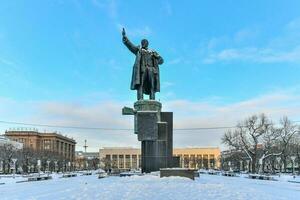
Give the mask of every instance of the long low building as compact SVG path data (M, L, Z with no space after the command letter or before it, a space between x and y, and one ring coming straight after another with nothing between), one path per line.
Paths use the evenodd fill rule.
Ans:
M100 162L101 167L107 169L117 169L121 170L138 169L141 167L141 151L139 148L123 147L104 147L99 150L99 154ZM197 169L204 168L209 169L216 168L220 168L220 149L217 147L197 147L193 148L175 148L172 155L180 157L180 167Z

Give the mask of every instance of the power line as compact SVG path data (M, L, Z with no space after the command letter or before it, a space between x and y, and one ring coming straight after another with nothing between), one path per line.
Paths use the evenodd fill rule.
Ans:
M228 129L237 128L237 126L222 126L218 127L204 127L188 128L180 128L174 129L172 130L181 131L187 131L202 130L206 130L221 129Z
M29 126L35 126L42 127L55 128L74 129L93 130L98 130L117 131L131 131L135 129L119 128L111 128L97 127L93 127L75 126L71 126L53 125L46 124L28 123L20 122L4 121L0 120L0 123L7 124L11 124ZM174 129L172 130L181 131L186 131L203 130L222 129L227 129L236 128L236 126L221 126L219 127L207 127L189 128L180 128Z
M16 122L8 121L4 121L0 120L0 123L7 124L23 125L28 126L36 126L41 127L56 128L73 129L93 130L110 130L127 131L132 130L134 129L117 128L111 128L93 127L75 126L70 126L54 125L44 124L30 123Z
M123 128L112 128L98 127L94 127L76 126L70 126L54 125L44 124L32 123L16 122L10 121L6 121L0 120L0 123L5 124L12 124L16 125L33 126L42 127L55 128L72 129L91 130L95 130L114 131L132 131L135 129ZM230 129L237 128L237 126L216 126L214 127L204 127L186 128L178 128L172 129L175 131L192 131L211 130ZM296 120L298 121L291 121L296 123L299 122L300 122L300 120Z

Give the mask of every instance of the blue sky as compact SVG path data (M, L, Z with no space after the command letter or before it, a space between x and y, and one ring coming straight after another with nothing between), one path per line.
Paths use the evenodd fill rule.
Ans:
M123 105L131 105L135 99L135 92L129 90L132 66L135 57L122 45L120 29L125 26L129 38L137 45L143 37L149 39L151 47L161 54L166 62L160 67L162 87L161 92L157 96L167 109L175 112L175 127L196 127L226 125L231 125L251 114L265 112L275 121L285 114L294 120L299 120L300 62L300 1L187 1L145 1L65 0L25 1L15 1L2 1L0 9L0 115L2 120L50 124L113 127L131 127L132 120L120 116L120 110ZM94 142L90 146L94 150L102 146L116 145L133 146L137 145L135 136L126 136L122 141L104 133L84 132L76 130L57 130L77 138L79 147L85 138ZM219 133L204 132L199 136L193 133L186 137L178 136L177 146L219 145ZM2 132L13 125L0 124Z

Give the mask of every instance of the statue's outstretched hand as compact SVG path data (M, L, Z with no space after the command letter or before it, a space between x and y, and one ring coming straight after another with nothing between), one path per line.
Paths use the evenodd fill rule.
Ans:
M122 37L123 43L126 43L128 39L126 35L125 29L123 27L122 32Z
M126 35L125 28L123 28L122 31L122 36L125 37Z

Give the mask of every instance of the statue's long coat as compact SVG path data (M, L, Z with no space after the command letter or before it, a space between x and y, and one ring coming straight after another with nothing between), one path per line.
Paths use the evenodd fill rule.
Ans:
M133 67L131 83L131 90L137 90L139 87L141 83L141 48L142 47L133 45L128 39L127 37L124 37L123 40L124 43L130 51L136 55L136 58ZM155 78L154 85L154 92L159 92L160 90L160 84L159 71L159 67L158 65L163 63L163 61L162 57L158 56L156 59L153 55L152 60L153 60L154 74L154 80ZM150 94L150 88L149 88L146 86L145 85L143 93L144 92L146 94ZM156 52L152 52L155 53L158 55Z

